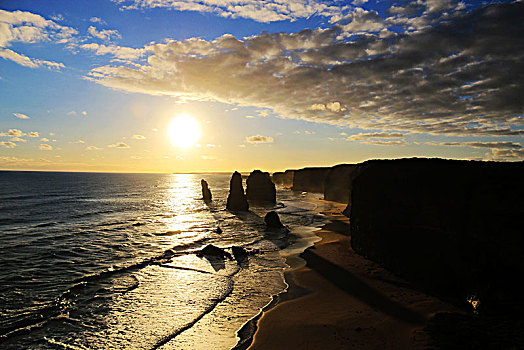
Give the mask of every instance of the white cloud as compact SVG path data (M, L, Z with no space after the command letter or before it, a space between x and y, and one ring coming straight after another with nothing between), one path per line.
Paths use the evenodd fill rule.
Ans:
M261 143L273 143L274 141L273 137L263 136L259 134L258 135L250 136L249 136L245 138L246 142L254 144Z
M0 145L4 146L8 148L13 148L17 145L13 142L7 141L0 141Z
M108 45L93 43L89 43L80 45L79 47L85 50L92 51L97 55L112 55L117 58L125 60L133 60L139 58L147 52L147 49L136 49L129 47L125 47L113 45Z
M117 143L108 145L107 147L110 148L130 148L130 146L123 142L119 142Z
M80 139L76 141L73 143L78 144L83 144L86 142Z
M53 149L53 147L51 145L47 144L40 144L39 148L40 150L44 150L48 151Z
M76 115L77 114L76 111L72 110L73 111L67 112L67 115Z
M118 32L117 30L97 30L95 26L90 26L88 29L88 33L93 37L104 40L111 40L111 37L120 38L121 38L121 36Z
M104 20L99 17L91 17L90 20L90 22L94 23L98 23L102 25L106 25L107 24Z
M13 113L13 114L16 118L23 119L30 119L30 117L24 114L20 113Z
M342 2L313 0L291 0L287 1L277 0L251 0L247 1L231 0L157 0L153 1L135 0L112 0L122 5L120 9L133 9L162 7L180 11L190 11L214 13L222 17L239 18L245 18L264 23L285 20L289 20L293 21L302 18L307 18L315 15L329 18L342 16L345 10L349 7Z
M11 141L16 142L27 142L27 140L17 137L15 137L11 139Z
M18 129L9 129L9 131L7 132L0 133L0 136L4 136L19 137L25 136L27 134L22 131Z
M99 150L103 149L95 146L89 146L85 148L87 149L85 150L91 151Z
M10 11L0 10L0 57L4 59L10 60L20 65L32 68L45 66L50 69L60 69L65 67L62 63L32 58L7 48L14 42L29 43L35 43L45 41L51 41L57 43L63 43L70 42L74 36L78 33L75 29L68 27L59 25L52 20L48 20L39 15L24 11Z
M29 132L28 135L30 137L34 137L32 138L36 137L39 137L39 132Z
M40 141L47 142L49 142L49 139L44 137L45 138L41 138Z
M87 116L87 111L82 111L82 113L81 113L83 116Z
M132 138L138 140L142 140L146 139L146 137L142 135L136 134L132 136Z

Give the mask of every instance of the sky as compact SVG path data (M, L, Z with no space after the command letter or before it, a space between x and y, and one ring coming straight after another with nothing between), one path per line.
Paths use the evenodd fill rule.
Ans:
M379 158L424 157L509 161L524 161L524 1L476 1L430 0L398 1L364 0L343 1L297 0L77 0L0 0L0 170L27 170L117 172L219 172L261 170L270 171L358 162ZM196 120L201 134L191 147L179 147L170 133L170 122L183 114Z

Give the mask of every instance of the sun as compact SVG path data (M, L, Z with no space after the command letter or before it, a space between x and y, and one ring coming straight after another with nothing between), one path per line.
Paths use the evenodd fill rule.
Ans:
M200 135L200 130L198 122L193 118L189 116L184 114L179 116L172 120L169 126L169 135L172 141L173 145L184 148L192 146L199 137Z

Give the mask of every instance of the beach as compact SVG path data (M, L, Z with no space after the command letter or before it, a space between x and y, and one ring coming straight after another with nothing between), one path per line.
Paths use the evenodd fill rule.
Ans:
M288 273L286 278L290 286L287 293L292 296L281 295L279 304L262 314L250 349L408 349L427 348L430 344L429 336L424 329L431 317L437 313L444 312L464 313L465 312L448 303L426 294L382 268L377 264L355 253L350 246L349 227L349 219L339 213L344 209L344 205L335 205L332 211L323 213L330 218L331 223L327 224L317 234L323 239L300 255L306 262L306 266L299 268Z

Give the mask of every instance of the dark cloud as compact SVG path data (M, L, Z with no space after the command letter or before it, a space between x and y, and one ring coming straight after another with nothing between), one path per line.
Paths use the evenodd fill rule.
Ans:
M168 95L183 99L213 100L271 109L283 117L384 131L400 131L463 136L523 136L510 121L524 113L524 20L524 4L520 2L494 4L465 13L456 2L446 2L443 6L434 1L420 1L419 16L406 19L400 32L391 27L396 18L401 23L401 16L383 21L374 13L357 10L329 29L304 30L298 33L266 33L243 39L227 35L212 41L192 39L148 46L143 49L149 56L146 64L132 68L125 66L102 66L91 71L89 79L113 88L156 95ZM368 21L359 21L364 16Z

